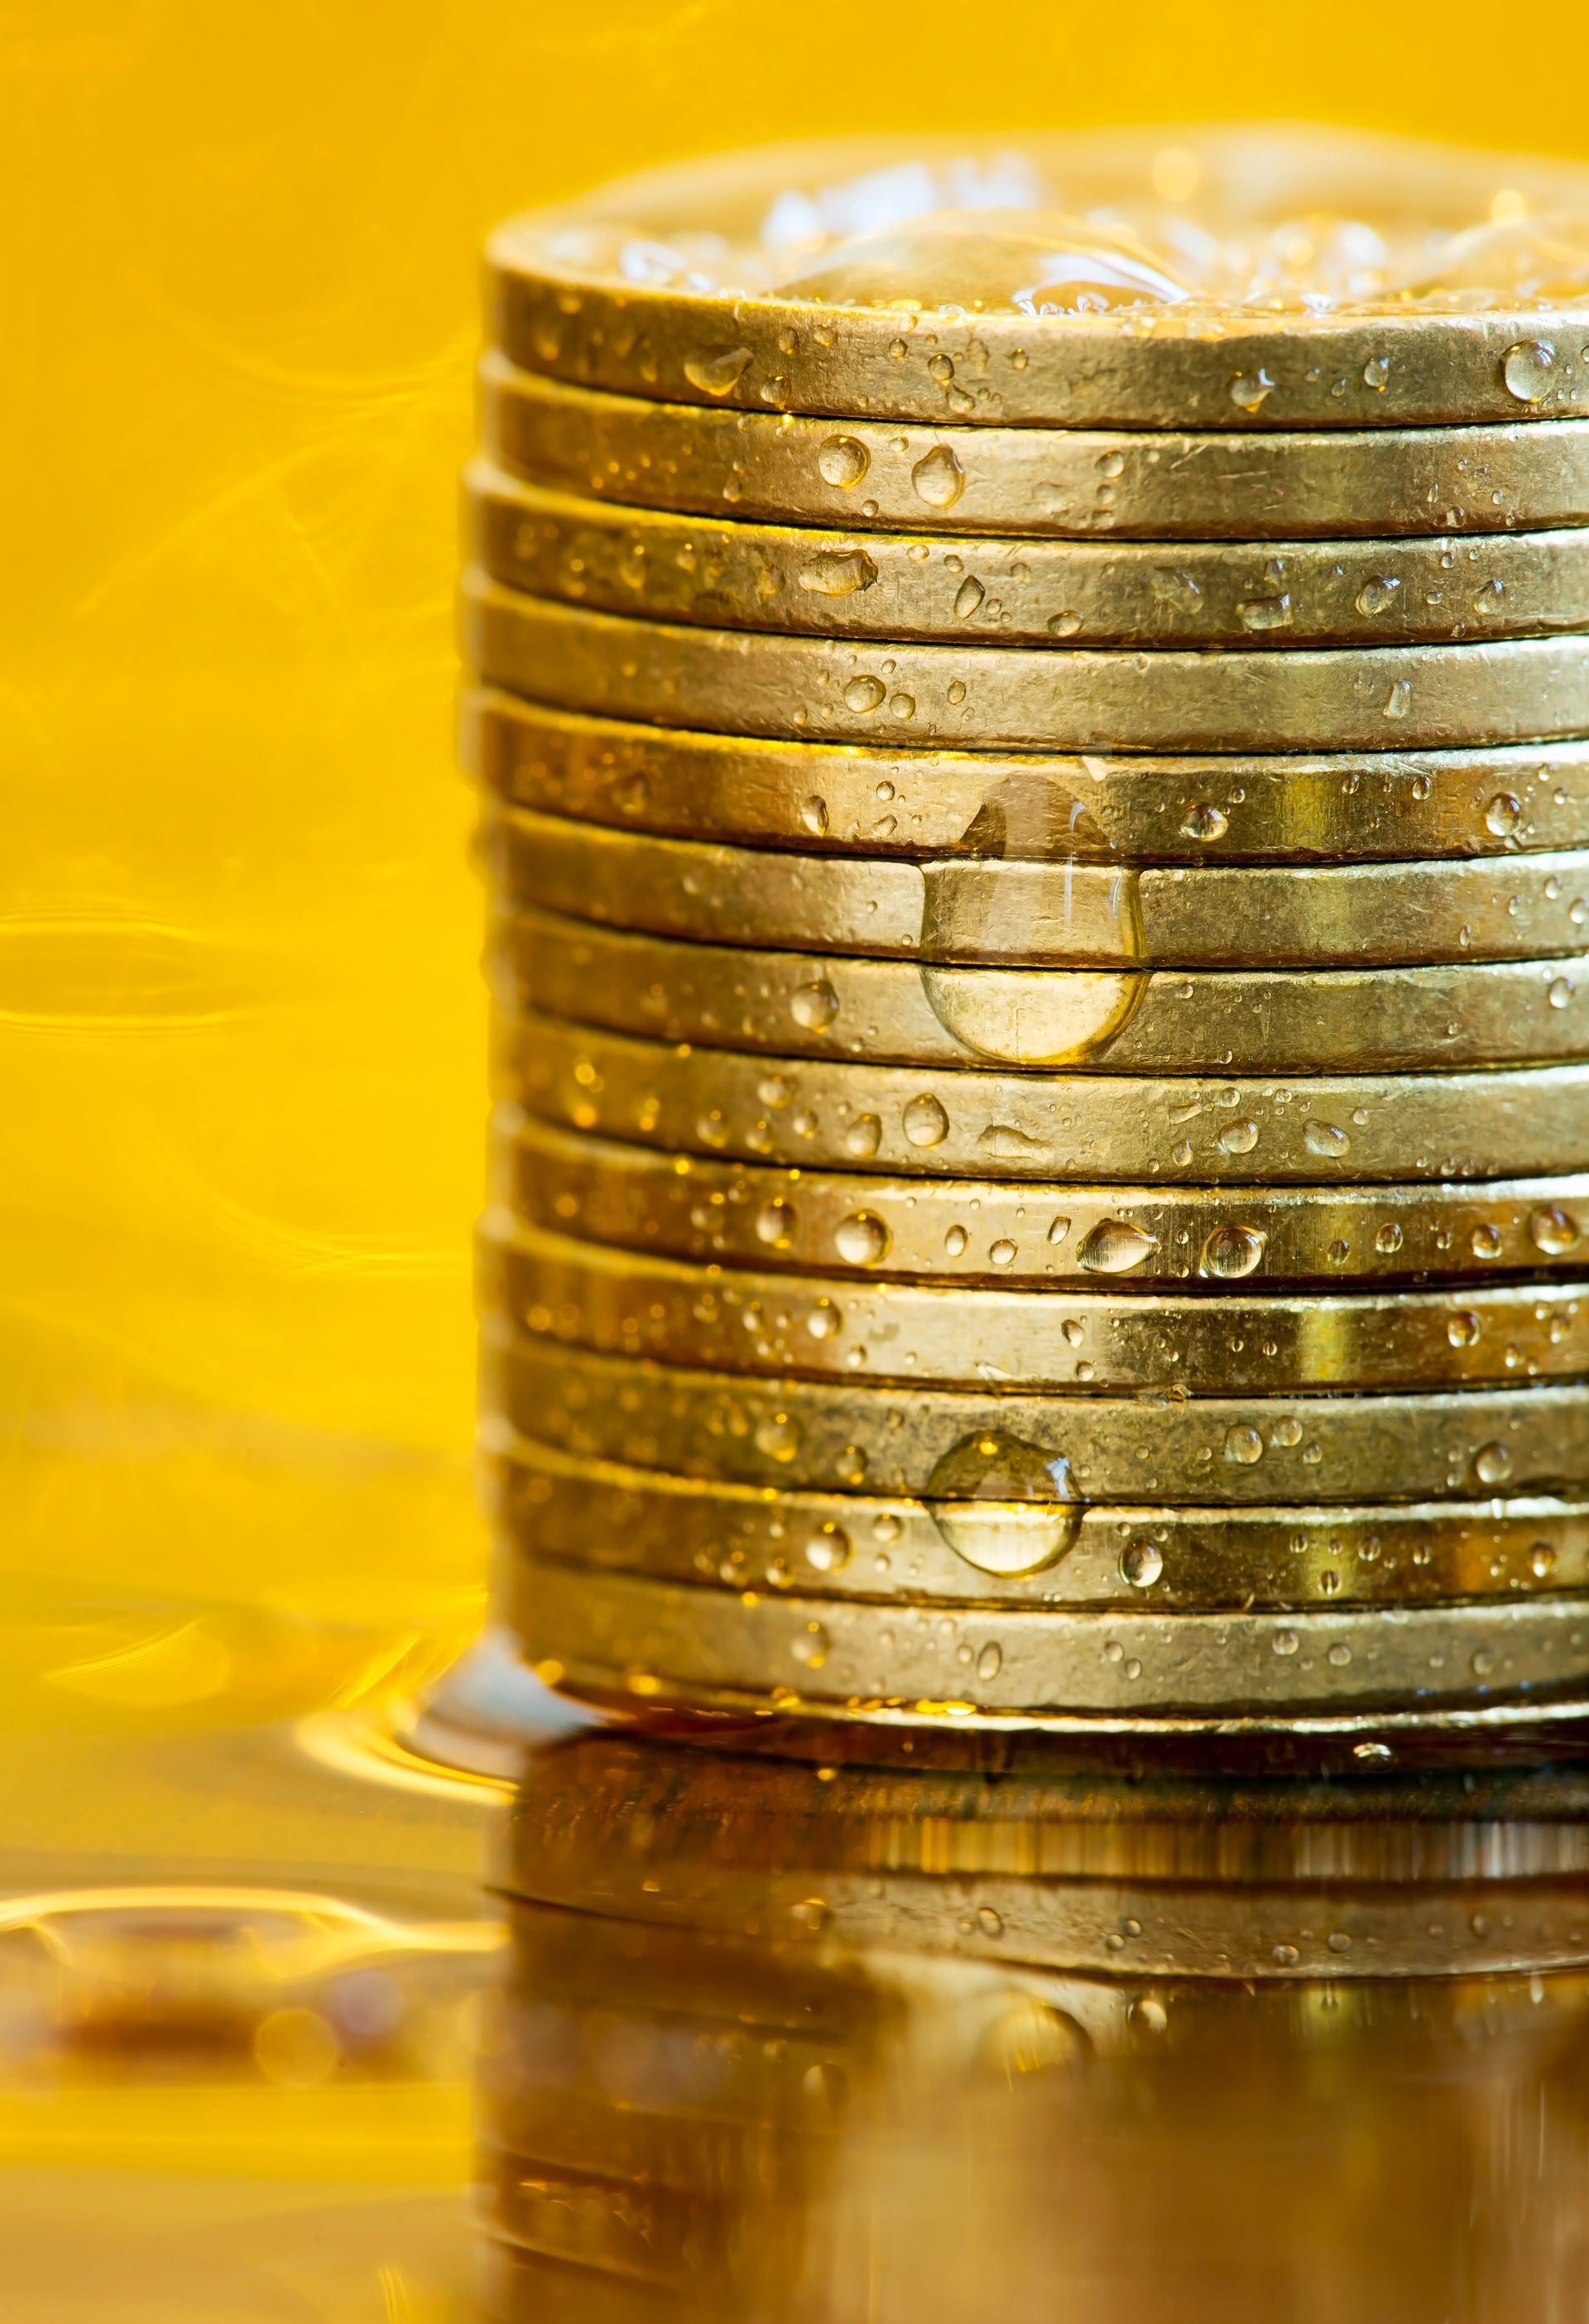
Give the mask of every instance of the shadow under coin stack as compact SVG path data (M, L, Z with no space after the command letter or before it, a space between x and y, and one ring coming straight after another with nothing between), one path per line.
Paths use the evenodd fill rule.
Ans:
M1176 144L1112 135L1009 151L840 146L733 158L503 228L493 242L482 457L470 473L465 753L485 795L500 1102L482 1254L488 1479L508 1617L540 1674L587 1698L771 1717L830 1751L813 1719L919 1730L1004 1729L1338 1758L1562 1736L1589 1700L1589 179L1567 170L1318 135Z

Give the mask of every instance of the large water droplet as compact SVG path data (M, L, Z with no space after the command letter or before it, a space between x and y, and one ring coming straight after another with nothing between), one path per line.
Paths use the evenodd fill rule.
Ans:
M1240 410L1249 414L1256 413L1277 384L1263 367L1260 367L1255 374L1237 374L1232 379L1228 392L1232 401Z
M1227 1428L1224 1445L1224 1458L1239 1465L1247 1466L1256 1464L1262 1457L1264 1447L1262 1437L1258 1430L1251 1425L1238 1424Z
M1306 1124L1303 1134L1304 1144L1309 1152L1318 1157L1334 1159L1342 1157L1349 1151L1351 1141L1348 1133L1337 1125L1322 1121L1310 1121Z
M1506 1481L1511 1476L1513 1462L1510 1450L1500 1443L1490 1443L1480 1448L1474 1458L1474 1471L1479 1481L1486 1485L1496 1485Z
M878 575L872 558L862 549L850 550L821 552L809 558L801 567L798 576L799 586L806 591L832 597L841 597L864 590L874 583Z
M848 1535L842 1526L831 1521L824 1523L808 1536L805 1544L804 1554L807 1563L816 1571L826 1573L840 1571L849 1563L852 1554L852 1544Z
M920 971L922 987L936 1016L947 1032L974 1054L1013 1064L1045 1065L1076 1061L1099 1053L1117 1036L1141 1001L1148 981L1139 974L1101 971L966 968L923 961Z
M884 700L888 689L880 679L872 675L857 675L847 681L843 690L845 706L855 714L864 715L875 711Z
M1559 1256L1572 1250L1580 1239L1581 1230L1574 1215L1560 1206L1549 1206L1535 1211L1530 1216L1529 1225L1529 1235L1537 1249L1547 1256Z
M1251 632L1264 632L1290 626L1292 617L1291 601L1288 594L1282 593L1275 596L1239 603L1236 608L1238 618L1243 629Z
M798 1024L808 1030L821 1031L831 1026L838 1014L839 1001L834 987L824 978L796 989L790 999L790 1012Z
M1357 610L1366 617L1376 617L1386 612L1393 603L1401 585L1399 577L1379 576L1368 580L1359 592L1355 601Z
M953 450L947 445L938 445L916 463L911 471L912 484L917 495L925 504L940 511L952 507L961 496L965 486L965 474Z
M786 1463L793 1460L800 1446L801 1432L798 1424L787 1414L777 1412L763 1418L755 1427L753 1440L758 1450L769 1458Z
M1259 1124L1249 1119L1239 1119L1224 1126L1218 1134L1216 1141L1222 1150L1233 1156L1245 1155L1255 1148L1260 1136Z
M1182 835L1201 843L1210 842L1224 836L1229 829L1228 817L1223 810L1212 803L1199 801L1188 809L1179 826Z
M699 351L687 357L682 366L687 379L702 392L716 397L727 396L739 383L753 359L751 351L742 346Z
M830 1643L827 1632L820 1623L812 1620L796 1634L790 1650L795 1661L805 1667L814 1670L820 1669L827 1659Z
M954 612L960 620L969 620L979 611L985 599L985 591L982 583L975 576L969 576L961 583L954 602Z
M813 796L805 801L799 811L799 820L803 828L811 835L820 837L827 835L829 825L828 812L826 803L820 797Z
M977 1656L975 1665L976 1677L984 1683L990 1683L998 1675L1002 1661L1002 1649L996 1641L990 1641L984 1646Z
M876 1155L881 1142L882 1126L880 1119L873 1114L865 1113L856 1117L845 1130L843 1140L845 1152L855 1158L865 1159Z
M797 1213L791 1204L781 1199L773 1199L762 1204L756 1216L755 1230L759 1240L775 1249L786 1249L790 1247L798 1224Z
M981 1572L1012 1577L1035 1572L1057 1562L1073 1545L1084 1510L1070 1490L1067 1462L1004 1431L984 1431L959 1440L935 1465L928 1480L927 1505L940 1535L958 1556Z
M1206 1240L1199 1262L1200 1275L1231 1280L1248 1276L1261 1264L1267 1239L1262 1232L1241 1225L1223 1225L1214 1230Z
M1076 1253L1077 1264L1087 1271L1109 1274L1123 1273L1137 1266L1158 1248L1158 1237L1125 1220L1106 1217L1096 1223L1081 1240Z
M946 1111L937 1098L928 1093L920 1093L904 1106L901 1120L905 1137L912 1146L924 1148L935 1147L942 1142L948 1133L949 1122Z
M854 437L839 435L827 438L818 455L818 472L827 484L848 490L859 484L868 469L870 456L865 446Z
M1163 1571L1163 1557L1158 1546L1150 1537L1139 1536L1129 1542L1121 1555L1120 1569L1122 1579L1133 1587L1149 1588L1160 1578Z
M1548 1003L1553 1009L1565 1010L1569 1004L1574 995L1574 986L1565 976L1554 979L1547 990L1547 997Z
M1398 721L1405 718L1409 712L1411 698L1411 681L1403 678L1393 682L1381 706L1383 715L1386 719Z
M883 1222L872 1213L858 1210L841 1221L835 1231L835 1244L840 1257L849 1263L859 1266L874 1265L885 1256L890 1243L889 1231Z
M1521 802L1511 793L1496 794L1490 801L1484 814L1485 827L1492 835L1499 837L1510 836L1517 828L1523 812Z
M1547 342L1534 340L1517 343L1507 351L1502 362L1502 375L1507 391L1520 402L1536 403L1545 399L1552 384L1556 358L1555 348Z
M1448 1342L1455 1349L1465 1349L1476 1343L1481 1334L1480 1318L1472 1310L1458 1310L1448 1320L1446 1329Z

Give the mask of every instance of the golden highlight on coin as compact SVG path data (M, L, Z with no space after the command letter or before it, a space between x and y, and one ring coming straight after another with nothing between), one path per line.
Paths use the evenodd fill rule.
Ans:
M1182 647L1357 645L1525 636L1589 628L1589 528L1422 540L1280 543L1184 542L1169 561L1162 542L915 537L716 521L602 504L523 484L479 463L467 479L475 554L483 570L502 585L594 610L714 626L869 639Z
M841 1170L861 1163L929 1176L1236 1185L1347 1184L1510 1177L1589 1170L1589 1067L1568 1065L1392 1074L1317 1074L1289 1083L1264 1077L935 1070L853 1061L782 1059L636 1038L531 1014L498 1019L497 1072L503 1092L545 1119L669 1150Z
M715 1708L786 1708L859 1720L880 1715L1020 1725L1111 1714L1149 1719L1164 1712L1280 1717L1372 1704L1482 1703L1487 1697L1567 1689L1589 1646L1589 1603L1573 1592L1500 1605L1483 1601L1400 1607L1390 1622L1381 1609L1208 1614L1020 1609L932 1609L931 1619L904 1620L895 1606L779 1593L744 1595L608 1573L597 1576L521 1557L509 1567L509 1605L532 1665L554 1661L576 1692Z
M1573 742L1477 750L1166 759L928 751L895 743L782 742L649 726L565 712L485 687L463 698L463 760L492 793L531 810L684 839L881 858L941 855L1037 862L1283 863L1481 857L1589 846L1589 744Z
M1194 652L982 647L975 652L938 645L870 646L824 638L697 628L589 613L508 590L472 573L465 576L462 610L465 655L492 682L574 711L796 741L808 733L865 742L880 733L955 747L1086 752L1101 743L1118 752L1310 751L1324 734L1341 751L1501 744L1583 736L1589 728L1589 637L1532 638L1425 646Z
M1039 1284L1426 1281L1581 1269L1589 1265L1589 1176L1457 1184L1301 1188L1120 1186L921 1178L850 1168L826 1171L679 1156L568 1132L503 1106L494 1133L497 1196L532 1225L632 1250L722 1267L851 1272L869 1277Z
M1589 1385L1541 1383L1440 1392L1196 1397L1167 1390L1112 1397L1107 1392L841 1383L720 1372L606 1354L513 1333L502 1317L485 1317L486 1443L503 1426L578 1455L767 1487L939 1496L947 1474L956 1498L1246 1506L1477 1498L1488 1492L1578 1494L1589 1480Z
M624 929L713 944L900 957L966 964L1233 967L1427 964L1576 954L1589 947L1589 849L1473 862L1187 868L952 858L927 864L734 848L605 829L518 809L486 818L481 836L498 896Z
M500 996L506 1005L670 1042L756 1050L786 1059L859 1056L930 1067L992 1065L1027 1070L1073 1065L1121 1074L1317 1074L1569 1062L1589 1056L1589 974L1559 959L1326 971L1013 968L771 951L654 937L528 909L495 927L490 951Z
M1486 1501L1224 1509L1105 1506L954 1494L951 1476L931 1500L787 1490L770 1499L763 1489L575 1458L521 1439L510 1458L487 1462L488 1503L504 1541L536 1562L726 1589L909 1604L922 1600L1001 1608L1110 1606L1213 1611L1509 1599L1589 1587L1589 1503L1539 1497Z

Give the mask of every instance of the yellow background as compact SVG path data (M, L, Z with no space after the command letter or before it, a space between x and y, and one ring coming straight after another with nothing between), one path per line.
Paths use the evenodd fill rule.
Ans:
M758 137L865 127L1000 127L1288 112L1571 152L1589 149L1589 19L1491 6L1076 10L1047 1L804 8L762 0L225 5L215 0L13 0L4 15L5 402L5 841L0 864L0 1336L5 1587L35 1638L35 1707L125 1715L209 1701L250 1668L262 1709L356 1691L404 1650L475 1618L483 1557L467 1484L472 1370L467 1245L479 1181L484 1052L467 793L449 770L455 475L468 441L477 243L496 216L654 160Z

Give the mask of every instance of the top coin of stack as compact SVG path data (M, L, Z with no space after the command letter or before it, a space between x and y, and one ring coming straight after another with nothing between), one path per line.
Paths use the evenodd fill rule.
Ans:
M511 1613L538 1668L590 1695L868 1721L1141 1735L1326 1735L1378 1757L1401 1734L1557 1729L1589 1696L1589 177L1564 168L1293 134L1061 140L1000 149L829 146L744 156L639 181L494 237L482 457L469 473L465 756L484 788L502 1097L483 1257L489 1472Z

